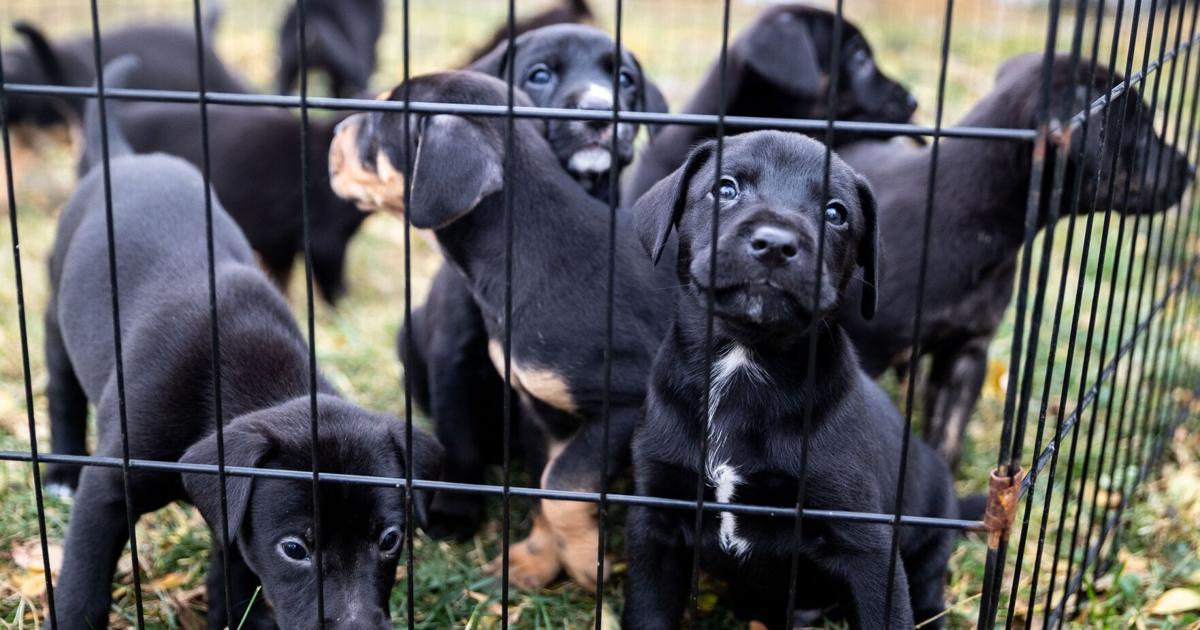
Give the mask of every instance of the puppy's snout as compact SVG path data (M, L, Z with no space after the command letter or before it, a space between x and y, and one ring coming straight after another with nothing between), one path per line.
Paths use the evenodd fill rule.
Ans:
M591 83L578 94L575 100L574 108L593 111L611 111L614 101L613 93L609 88L595 83ZM598 119L585 121L587 126L598 131L602 131L611 127L611 120Z
M758 226L750 235L747 244L750 255L764 265L771 268L784 266L792 262L799 255L799 236L795 231L772 225Z

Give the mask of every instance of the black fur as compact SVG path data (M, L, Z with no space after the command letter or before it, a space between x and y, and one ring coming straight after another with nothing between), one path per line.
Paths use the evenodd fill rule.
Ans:
M217 464L210 319L203 180L197 169L177 157L127 154L118 140L111 158L112 214L118 275L128 454L133 458L201 464ZM257 268L248 243L214 196L212 214L226 464L308 471L312 462L308 350L284 299ZM88 403L96 408L99 456L120 457L122 448L111 307L103 172L95 167L81 182L62 213L51 262L52 297L46 312L46 348L54 452L84 455ZM213 572L209 576L209 627L220 628L236 625L259 584L269 605L253 606L246 627L317 627L313 560L295 562L279 551L285 539L312 548L311 481L227 478L229 549L220 548L220 536L214 534ZM113 571L128 537L126 509L139 516L177 500L190 500L215 530L223 521L217 476L136 471L128 478L133 504L126 505L120 468L55 468L48 472L49 482L69 487L79 479L56 594L57 619L61 628L104 628L108 619ZM398 549L380 550L390 529L405 532L403 493L392 488L327 484L321 490L325 627L391 627L387 603L395 577ZM318 453L322 472L404 477L407 458L403 423L394 417L367 411L342 398L321 378L317 403L320 422ZM428 434L414 430L412 464L416 478L437 478L442 449ZM221 554L230 560L233 619L226 619ZM130 58L121 58L105 69L106 84L119 87ZM99 114L93 106L86 115L89 138L98 137ZM415 496L417 518L424 516L428 496Z
M129 80L128 88L194 91L199 90L194 32L190 25L156 24L140 24L102 31L101 41L104 64L128 53L143 60ZM5 82L39 84L85 87L96 81L92 38L89 34L51 42L33 23L18 22L13 27L25 41L25 48L12 47L4 51ZM83 113L84 99L9 94L6 115L9 123L44 126L77 121ZM220 12L211 6L207 14L205 46L206 89L213 92L248 92L247 84L218 58L212 46L212 37Z
M634 435L633 454L638 495L694 500L703 435L709 434L706 500L779 506L794 505L805 439L808 445L806 508L888 513L894 511L904 421L884 392L859 370L853 349L838 324L837 310L857 269L873 267L875 205L870 186L835 155L832 166L829 203L822 199L825 148L802 135L763 130L725 139L722 175L736 182L736 197L722 197L717 244L711 240L714 193L734 184L716 185L715 142L700 144L681 167L646 193L634 207L642 239L656 258L674 228L679 230L677 274L681 287L676 317L655 360L642 423ZM797 551L793 519L741 516L706 514L700 540L695 539L693 512L630 507L626 528L627 586L623 628L677 628L687 599L692 550L698 544L703 570L729 582L734 612L774 628L791 628L794 620L785 618L792 553ZM946 565L956 535L951 531L902 528L892 610L884 607L892 530L890 525L808 519L803 525L797 604L808 609L840 604L858 626L907 628L942 611ZM932 450L914 440L907 459L908 481L901 508L906 515L956 517L957 508L947 467ZM706 393L706 302L710 293L714 301L713 390ZM816 372L807 372L810 331L815 339ZM710 284L712 247L717 247L715 284ZM812 415L807 438L802 423L808 408ZM824 250L818 260L818 241L824 231ZM820 267L820 291L813 285Z
M527 32L555 24L588 23L594 20L594 15L585 0L562 0L560 3L532 16L516 20L515 27L515 36L519 36ZM473 51L470 56L468 66L489 53L502 43L507 41L509 35L507 21L496 29L486 42Z
M438 272L425 305L412 313L414 345L419 361L407 356L407 323L398 336L398 347L419 407L434 419L439 438L448 446L447 479L467 483L481 483L486 465L501 461L503 382L487 355L485 329L467 282L452 267L444 265ZM612 86L610 58L614 43L610 37L593 27L564 25L535 30L518 38L513 74L536 106L564 108L612 107L587 95L589 85ZM440 493L433 507L431 535L468 539L480 525L485 496L478 495ZM570 170L571 157L582 148L591 147L611 151L611 125L576 121L551 121L546 127L546 134L562 168ZM625 64L634 81L618 98L621 109L662 112L667 109L660 92L629 51L624 50ZM590 194L604 201L610 196L610 181L606 172L573 173ZM503 43L476 64L474 68L505 79L507 44ZM632 155L636 125L621 124L616 169L625 167ZM528 70L542 63L555 68L553 83L541 88L528 84ZM525 448L523 453L534 469L540 468L545 456L535 448ZM536 445L536 427L525 430L527 446Z
M300 152L301 140L300 119L291 112L279 109L208 105L211 184L228 212L241 228L276 284L286 291L296 257L304 252L301 201L302 188ZM332 193L328 178L328 150L336 125L345 115L309 119L309 177L308 202L314 283L323 298L332 305L348 291L344 271L347 247L366 215ZM202 161L201 115L194 104L138 103L122 106L119 120L134 150L140 153L162 152L182 158L199 167Z
M509 179L515 215L512 353L514 372L543 371L561 382L569 405L541 390L529 391L530 381L517 382L522 415L561 453L538 473L543 488L597 490L607 481L600 479L602 378L605 283L607 252L608 208L590 196L561 168L537 121L517 120ZM385 158L392 164L416 163L408 215L414 227L432 229L446 258L463 277L480 313L487 339L498 351L503 334L503 186L504 122L497 118L471 118L445 115L412 117L411 128L420 138L416 156L403 141L401 115L369 113L346 119L343 133L353 134L358 159L367 170ZM645 391L645 377L666 323L665 316L674 298L670 273L651 269L638 249L627 214L618 214L611 397L610 475L620 474L627 459L627 443ZM412 100L457 103L504 104L507 92L502 81L472 71L426 75L410 81ZM469 170L461 166L461 148L466 146L480 158ZM413 333L426 338L428 318ZM518 104L529 104L527 97L519 92ZM403 87L394 90L393 99L400 99ZM440 394L437 383L430 381L432 392ZM462 391L450 393L465 398L473 395Z
M367 88L376 64L376 44L382 32L385 16L383 0L305 0L305 17L307 68L323 70L329 78L333 95L343 97L359 96ZM276 88L280 94L289 94L297 82L300 69L300 55L298 40L299 21L297 4L291 3L280 29L279 42L280 63L276 77Z
M682 112L691 114L716 114L723 110L726 115L818 119L828 118L828 84L832 70L831 41L834 35L835 14L807 5L789 4L768 8L730 44L727 56L726 100L721 104L719 58ZM917 105L914 97L877 67L870 47L858 28L848 21L842 23L836 119L900 123L908 122ZM648 143L624 189L625 199L634 200L682 163L690 149L701 141L716 134L715 126L668 125ZM834 143L863 137L848 134Z
M932 361L924 392L924 435L955 467L960 456L965 426L980 393L987 370L987 349L1011 299L1018 252L1023 242L1032 146L1026 143L944 137L941 144L935 193L920 348ZM879 375L890 367L905 370L912 351L912 324L918 301L917 288L931 151L895 141L854 143L839 151L847 162L867 177L879 192L883 260L880 282L887 288L875 319L866 322L855 315L857 305L848 301L843 320L869 374ZM1059 214L1065 218L1074 184L1082 177L1081 205L1085 212L1096 197L1097 170L1101 168L1098 203L1104 204L1111 179L1116 178L1115 210L1127 214L1163 211L1178 202L1192 171L1184 155L1171 152L1149 126L1150 115L1140 97L1132 90L1113 102L1106 122L1097 114L1088 125L1087 153L1081 156L1083 133L1073 134ZM962 126L1036 128L1040 123L1043 68L1040 52L1008 60L998 73L995 87L958 123ZM1081 63L1072 77L1067 54L1053 59L1053 112L1076 111L1121 80L1108 70ZM1039 227L1045 224L1054 171L1053 154L1044 166ZM1160 164L1147 169L1147 182L1135 179L1128 202L1122 198L1124 182L1140 173L1147 158L1160 159ZM1112 174L1112 155L1119 151L1118 171ZM1098 149L1102 130L1107 139L1102 157ZM1122 143L1117 147L1117 129L1123 126ZM1140 111L1143 127L1133 129ZM1151 191L1157 170L1158 189Z

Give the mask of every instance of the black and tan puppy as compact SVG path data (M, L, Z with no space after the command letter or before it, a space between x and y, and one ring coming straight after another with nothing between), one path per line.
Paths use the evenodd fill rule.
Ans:
M850 281L863 269L867 315L874 304L875 202L867 183L834 155L828 201L822 198L825 147L799 134L765 131L731 137L725 140L721 174L716 172L714 141L699 145L677 171L647 192L635 205L639 232L655 260L660 256L672 230L679 229L678 277L681 287L676 316L653 366L644 419L633 438L633 453L638 495L693 500L699 474L706 480L706 500L778 506L795 504L802 457L805 405L812 405L805 508L885 513L894 512L904 422L886 394L859 369L853 348L838 324L838 310ZM729 581L735 612L778 628L793 627L785 615L792 553L799 552L799 605L814 608L840 602L859 626L906 628L941 611L946 566L954 538L953 531L902 529L892 610L884 610L892 530L889 525L806 520L798 550L792 520L708 512L699 541L694 538L694 513L676 510L659 511L631 506L625 531L628 578L623 628L676 628L685 605L694 546L698 544L704 570ZM914 440L907 463L909 478L901 509L905 514L954 518L957 509L947 468L933 450ZM706 393L706 301L710 293L715 304L711 383ZM711 239L714 195L721 203L717 243ZM816 372L807 373L810 332L816 343ZM710 449L701 469L700 444L706 430Z
M435 277L426 305L414 311L398 339L400 354L417 403L433 419L440 439L448 446L447 480L469 483L482 483L486 465L501 461L503 383L489 359L486 346L487 333L468 284L452 267L444 266ZM538 107L610 110L615 102L622 110L666 112L661 94L632 53L624 49L617 95L612 94L612 59L615 43L606 33L588 26L562 25L534 30L518 38L514 54L504 42L473 68L506 79L507 64L512 62L516 83ZM560 164L596 198L607 201L611 193L609 170L619 173L632 157L637 125L622 123L617 126L617 160L612 159L613 126L610 121L554 121L545 126L546 135ZM482 518L485 496L443 492L436 498L431 514L431 535L464 539L474 534ZM529 447L523 451L534 471L544 463L544 455ZM412 357L408 353L407 328L413 333Z
M101 50L105 64L121 55L133 54L143 60L126 85L131 88L194 91L199 89L194 30L182 24L140 24L102 31ZM37 84L84 87L96 81L92 35L72 37L53 43L32 23L20 22L13 27L25 40L25 48L11 48L4 51L5 81L11 83ZM84 99L8 94L6 114L8 122L15 125L25 123L42 126L78 121L83 113ZM206 14L205 57L206 87L208 91L242 93L248 91L244 81L227 68L212 48L212 36L220 16L219 10L213 8Z
M248 243L214 197L212 220L219 330L223 418L215 417L203 181L200 172L185 161L161 154L134 155L115 125L110 127L112 210L124 363L124 398L121 410L114 350L103 174L98 165L83 179L62 213L51 262L52 297L46 313L46 352L54 452L83 455L88 403L96 408L99 456L122 456L121 415L126 417L131 458L198 464L217 464L216 423L223 420L226 465L310 471L315 447L322 472L404 477L410 455L416 478L436 478L442 449L429 435L414 431L413 453L405 450L404 423L391 416L367 411L342 398L323 378L318 384L319 443L311 441L308 351L284 299L257 268ZM230 477L227 482L229 549L222 549L216 533L209 582L210 628L232 627L260 585L273 614L260 604L250 612L248 627L317 628L311 482ZM121 469L89 467L80 476L55 595L59 628L97 628L107 626L114 569L127 537L126 509L139 516L179 499L193 502L216 532L224 519L216 475L135 471L128 480L133 505L126 505ZM387 605L406 528L403 493L393 488L325 484L320 491L326 628L391 628ZM93 166L100 160L98 113L88 113L88 150ZM105 71L106 84L119 87L132 59L123 57ZM226 618L221 555L229 561L233 620ZM50 472L51 483L71 484L78 471L59 467ZM414 503L421 518L427 498L422 492Z
M1023 242L1032 148L1028 143L952 138L943 138L941 144L935 193L920 348L932 361L924 392L924 435L955 467L960 457L965 427L979 396L986 373L988 347L1010 301L1019 250ZM888 289L875 318L868 322L856 317L857 303L847 302L844 321L869 374L879 375L890 367L906 369L913 348L912 325L918 302L917 288L931 151L903 143L865 142L846 146L840 154L878 189L882 248L881 281ZM1099 113L1090 120L1086 141L1083 133L1072 134L1063 191L1072 191L1081 177L1081 207L1088 212L1099 184L1099 204L1105 203L1110 184L1115 178L1114 210L1126 214L1164 211L1178 202L1192 174L1186 157L1167 148L1151 127L1152 115L1134 90L1112 101L1106 121ZM1026 129L1040 126L1043 71L1041 52L1016 57L1000 67L993 90L960 121L959 125ZM1061 54L1052 61L1053 100L1051 112L1077 111L1122 80L1104 68L1095 69L1081 62L1072 74L1070 57ZM1044 206L1051 198L1054 151L1050 155L1041 183ZM1063 192L1059 217L1068 215L1071 195ZM1043 207L1038 221L1044 227L1048 209ZM1125 181L1131 184L1129 199L1124 198Z
M719 60L714 65L682 112L715 115L724 110L726 115L808 119L828 118L828 90L833 72L838 76L837 111L831 113L836 119L896 123L908 122L917 105L914 96L879 69L870 47L860 30L849 22L843 22L837 68L833 68L832 49L836 15L808 5L787 4L767 9L730 44L727 56L726 99L721 103ZM624 196L632 201L680 165L697 143L716 134L715 126L669 125L653 137L639 157L633 176L627 181ZM852 140L862 136L848 135L837 140Z
M502 118L443 115L413 116L409 121L412 138L405 142L403 114L355 114L342 123L330 151L334 191L363 205L407 213L413 227L432 230L445 257L465 278L484 323L491 360L500 368L505 326L512 328L512 382L519 394L522 416L546 434L549 461L540 477L541 488L595 491L602 487L602 434L605 285L609 220L607 205L589 196L560 166L540 121L516 120L510 172L504 177L506 123ZM610 475L620 474L628 460L628 442L645 393L645 378L674 299L672 274L651 268L637 244L628 216L622 212L617 226L611 396ZM510 576L515 583L531 587L547 584L564 569L581 585L595 584L598 535L595 504L542 500L529 538L509 550ZM504 82L475 72L452 72L415 77L408 85L414 101L503 105L508 97ZM504 321L505 194L511 195L515 230L511 321ZM404 164L413 164L410 204L404 206ZM516 105L530 106L531 101L519 91ZM390 99L400 100L405 88L394 89Z
M305 0L306 67L323 71L328 75L333 95L343 97L359 96L367 88L376 64L376 45L383 29L385 13L383 0ZM297 82L300 70L299 29L299 17L297 3L291 3L280 29L279 42L280 63L276 77L276 88L280 94L288 94Z
M515 25L515 35L519 36L524 33L544 27L558 24L589 23L593 21L594 15L586 0L562 0L558 5L552 6L534 15L524 18L517 19ZM497 28L484 44L471 53L469 64L473 63L489 53L495 48L507 40L509 36L507 22Z
M301 121L293 112L272 108L208 105L211 185L260 258L261 262L280 288L286 290L296 258L303 255L301 148ZM348 290L344 272L347 247L366 216L333 193L328 181L327 150L337 124L345 115L310 119L308 140L309 178L308 199L313 277L321 296L332 305ZM121 107L121 125L135 152L143 153L160 152L180 157L198 166L203 162L203 143L200 113L194 104L136 103Z

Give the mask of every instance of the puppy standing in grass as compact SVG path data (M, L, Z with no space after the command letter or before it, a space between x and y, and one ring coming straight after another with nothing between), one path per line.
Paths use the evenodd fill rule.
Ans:
M642 423L634 434L633 453L638 495L694 500L698 475L704 475L707 501L783 506L795 503L804 441L809 440L805 508L893 513L904 423L886 394L860 371L852 346L838 324L837 312L848 282L862 267L864 316L869 317L875 303L876 218L874 197L866 181L833 155L828 201L822 199L825 147L801 135L767 131L726 138L721 173L717 173L713 140L695 148L680 168L649 190L635 205L639 235L655 260L661 256L673 229L679 229L678 274L682 286L675 319L655 360ZM730 582L734 609L742 618L759 620L776 629L793 627L785 616L792 553L799 552L799 605L807 609L840 603L859 627L907 628L942 611L946 566L955 535L949 530L902 528L891 610L884 609L892 530L889 525L806 520L797 550L793 519L706 513L700 540L694 539L694 513L631 506L625 531L628 578L623 628L676 628L687 600L694 545L700 545L703 569ZM908 515L956 517L958 512L947 467L933 451L914 439L910 444L907 485L901 508ZM711 385L706 393L706 300L711 292L714 310ZM710 242L714 196L721 206L718 242ZM707 460L700 469L700 445L704 431L708 434ZM816 373L806 372L810 349L816 351ZM808 437L804 435L803 421L808 404L812 411ZM824 250L818 260L818 238L824 230Z
M117 126L109 124L112 207L124 365L124 403L131 458L213 465L218 462L215 423L223 419L226 465L309 471L312 466L307 345L281 295L257 268L246 238L213 197L212 219L219 330L223 418L215 417L203 181L200 172L184 161L160 154L134 156ZM110 293L105 200L98 107L92 103L87 116L88 162L93 166L64 208L51 261L52 297L46 313L46 347L54 452L84 455L88 402L97 408L98 456L122 456ZM229 548L223 549L215 532L208 583L209 627L236 626L259 584L273 614L262 603L252 608L245 627L317 627L311 481L230 477L226 479ZM129 483L133 505L127 506L120 468L50 469L49 483L69 487L78 483L56 595L57 619L61 628L99 628L108 625L113 572L128 535L126 509L139 516L179 499L192 501L217 533L223 520L217 475L131 471ZM390 628L388 602L406 529L403 493L393 488L325 484L321 489L325 627ZM404 477L409 456L415 478L437 477L442 448L428 435L414 430L412 454L406 451L405 424L392 417L367 411L343 399L322 379L318 384L319 459L322 472ZM124 56L105 69L106 86L121 87L137 61ZM230 580L232 620L226 618L225 576ZM426 497L421 492L414 502L418 519L423 515ZM222 555L227 560L231 575L222 574Z

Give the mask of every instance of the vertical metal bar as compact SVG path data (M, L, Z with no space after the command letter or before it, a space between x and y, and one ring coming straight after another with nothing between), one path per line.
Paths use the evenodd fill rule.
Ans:
M228 510L225 466L224 422L221 377L220 344L216 281L214 245L208 110L204 53L204 36L200 0L193 0L193 26L196 48L196 63L198 82L198 99L201 127L201 142L202 154L201 173L204 185L205 234L209 301L211 366L213 377L213 410L217 441L217 459L221 526L217 534L222 551L221 561L223 574L224 612L227 625L232 625L235 620L228 558L230 550L230 535L228 525Z
M1050 465L1040 520L1028 602L1030 610L1026 615L1025 627L1030 629L1033 619L1032 608L1037 599L1037 590L1042 571L1040 570L1061 447L1057 445L1052 452ZM1081 275L1076 287L1066 359L1057 408L1056 426L1052 439L1062 442L1062 427L1066 414L1066 404L1070 389L1082 300L1086 283L1086 273ZM1108 232L1108 214L1106 214L1099 259L1095 273L1094 292L1082 366L1079 372L1081 376L1087 374L1099 292L1103 275L1103 262ZM1089 257L1094 220L1100 193L1102 169L1096 169L1091 201L1086 211L1084 233L1090 237L1084 237L1080 261L1081 266L1086 266ZM1023 550L1033 498L1032 491L1027 503L1021 534L1021 548L1014 566L1014 576L1011 589L1014 594L1014 601L1010 602L1009 623L1014 615L1015 594L1019 587ZM1103 156L1111 130L1106 127L1111 105L1111 91L1104 88L1102 97L1104 104L1099 114L1100 138L1097 154ZM1091 60L1092 68L1092 86L1098 81L1100 71L1097 64L1105 5L1102 0L1097 12ZM1124 0L1118 0L1107 69L1114 65L1124 8ZM1082 178L1078 178L1076 183L1068 236L1068 254L1073 236ZM1078 415L1071 429L1070 444L1070 460L1072 468L1081 424ZM1063 272L1060 282L1060 304L1070 268L1068 255L1064 255ZM1085 118L1081 130L1086 141L1092 116ZM1035 452L1041 453L1041 430L1040 425ZM1032 471L1031 484L1037 484L1037 469ZM1122 129L1116 129L1118 147ZM1043 393L1043 400L1049 397L1048 387ZM1056 340L1051 340L1050 348L1056 347ZM1064 495L1069 492L1069 483L1064 489ZM1084 103L1091 103L1090 93Z
M810 430L814 406L813 396L806 395L802 423L801 457L797 487L787 606L785 621L794 620L798 581L800 548L803 530L803 507L806 497ZM829 74L822 180L822 206L830 200L832 149L834 138L833 124L838 112L840 64L841 49L844 26L843 0L836 0L833 35L830 44L830 68L836 69ZM807 347L805 383L805 392L811 392L815 386L817 334L818 326L811 325L806 335ZM823 261L826 233L826 221L819 220L816 260ZM819 303L823 264L816 264L814 268L814 304ZM889 589L887 596L889 603L891 594ZM887 605L885 611L891 608Z
M300 64L299 78L301 127L300 134L301 190L302 221L305 271L305 286L309 363L309 382L312 485L312 495L314 550L313 557L317 580L317 626L325 628L324 583L324 573L322 557L322 539L319 458L319 411L317 397L318 388L315 327L315 316L311 246L311 228L309 194L310 183L309 158L308 68L306 26L306 0L296 0L298 22L297 39Z
M504 303L503 376L505 385L503 395L503 443L502 466L503 472L501 561L501 629L507 630L509 622L509 562L511 514L511 469L512 375L511 365L512 335L513 242L514 232L513 208L514 202L511 181L515 127L515 118L513 112L515 93L514 67L516 30L515 21L515 0L508 0L507 29L506 91L505 150L503 163L504 219L505 240L504 253Z
M705 416L705 428L701 436L697 481L690 596L692 623L697 626L700 622L699 590L700 554L702 535L710 426L713 414L711 408L712 371L715 355L713 347L714 323L714 297L712 291L706 291L705 296L706 315L705 336L705 365L703 409L708 410ZM722 13L722 36L718 62L719 79L718 84L719 104L717 113L714 188L719 186L722 174L727 90L727 61L730 13L730 0L723 0ZM712 245L710 252L709 287L715 286L717 245L719 233L720 195L713 195L713 209L710 234Z
M31 462L41 555L47 596L48 614L51 629L57 630L58 625L56 613L48 545L48 539L34 408L23 280L14 174L12 163L11 140L8 122L7 96L3 55L0 55L0 136L2 140L14 269L17 311L22 362L22 370Z
M97 0L90 0L93 47L93 59L96 71L96 81L102 154L102 175L104 188L107 246L114 345L114 359L116 376L118 416L122 445L122 471L123 489L130 546L137 627L145 627L137 544L136 527L137 516L133 507L129 465L130 457L126 407L125 386L119 303L119 292L110 164L106 101L104 89L104 67Z
M405 483L404 502L406 553L406 627L411 630L415 627L415 556L414 539L416 531L413 521L413 461L415 456L413 445L412 385L410 378L404 378L405 468ZM402 0L402 75L403 83L402 138L405 154L403 192L404 207L409 209L412 181L412 152L408 148L416 145L411 140L411 90L410 5L409 0ZM412 305L411 218L408 212L403 212L404 272L404 320L407 324L403 328L408 357L415 356L412 320Z
M905 396L904 423L900 453L900 466L897 481L884 611L891 611L896 567L899 557L900 525L908 468L907 463L911 437L916 383L922 349L921 336L924 312L924 303L928 272L930 242L935 205L937 175L944 110L945 91L951 40L953 31L954 0L947 0L944 13L933 137L930 149L930 165L927 177L927 190L922 235L922 246L918 274L916 307L912 323L911 352ZM890 618L886 627L890 627Z
M1042 117L1039 136L1035 144L1031 163L1025 225L1024 245L1017 294L1016 315L1010 359L1011 382L1018 382L1020 364L1024 349L1025 323L1032 258L1032 244L1037 232L1037 221L1040 199L1044 155L1049 134L1050 95L1053 60L1061 0L1052 0L1049 14L1043 63L1044 68L1040 110ZM1006 534L989 541L978 625L979 630L994 625L1006 557L1008 538ZM1014 463L1019 461L1020 447L1013 435L1017 388L1008 389L1005 401L1000 446L997 461L997 471L1004 471L1004 476L1012 476L1017 471Z
M604 568L607 539L609 448L611 413L611 387L614 314L617 207L619 203L619 170L617 157L619 153L619 136L618 132L621 88L619 78L623 68L622 36L623 0L615 0L615 33L612 72L612 127L610 151L612 156L609 172L609 207L607 285L605 317L605 342L602 372L603 385L601 418L603 423L599 488L597 559L594 616L594 630L601 630L603 625Z

